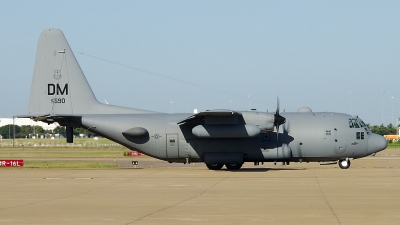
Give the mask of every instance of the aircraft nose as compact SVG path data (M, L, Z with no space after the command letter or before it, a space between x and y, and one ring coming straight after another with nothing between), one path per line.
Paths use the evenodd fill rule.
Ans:
M387 140L383 137L381 135L375 134L373 133L368 140L368 152L373 153L386 149L387 145Z

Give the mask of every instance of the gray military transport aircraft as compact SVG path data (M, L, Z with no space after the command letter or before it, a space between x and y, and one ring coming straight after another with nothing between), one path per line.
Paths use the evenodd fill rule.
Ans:
M308 107L302 108L295 112L279 113L279 102L275 113L254 111L210 110L193 114L184 113L170 114L103 104L97 101L62 31L57 29L46 29L41 32L38 44L27 115L17 116L50 123L56 122L66 127L67 143L73 143L73 127L82 127L131 149L162 160L181 163L204 162L210 170L219 170L225 165L228 170L240 169L244 162L252 162L256 165L265 162L281 162L287 165L291 162L319 162L323 164L338 163L340 168L347 169L350 165L350 158L356 159L370 155L387 148L387 141L381 136L373 133L360 118L342 113L314 112Z

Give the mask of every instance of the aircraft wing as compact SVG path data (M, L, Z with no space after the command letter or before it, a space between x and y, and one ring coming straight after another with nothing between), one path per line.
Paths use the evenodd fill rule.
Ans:
M241 114L242 113L231 110L209 110L195 114L191 116L186 119L179 122L176 124L181 124L186 122L198 120L202 120L206 117L227 117L241 115Z

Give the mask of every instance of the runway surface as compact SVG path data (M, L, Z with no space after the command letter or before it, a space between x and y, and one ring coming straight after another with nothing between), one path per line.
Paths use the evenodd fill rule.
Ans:
M136 158L141 168L134 168L129 164L131 159L116 159L126 167L111 169L0 169L0 224L230 224L338 224L342 225L353 224L400 224L400 150L387 150L375 157L353 160L350 169L346 170L339 169L337 165L322 166L317 163L293 163L289 166L275 165L271 163L256 167L251 164L245 164L244 169L237 171L209 171L203 164L187 165L170 164L147 158Z

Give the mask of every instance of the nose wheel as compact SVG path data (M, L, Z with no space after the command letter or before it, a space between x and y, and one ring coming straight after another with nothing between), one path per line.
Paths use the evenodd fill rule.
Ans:
M348 169L350 166L351 165L350 160L346 159L341 159L343 160L339 160L338 163L339 167L342 169Z

